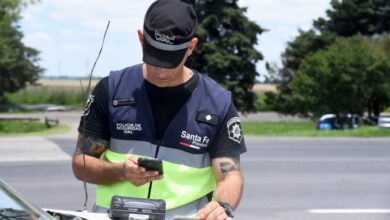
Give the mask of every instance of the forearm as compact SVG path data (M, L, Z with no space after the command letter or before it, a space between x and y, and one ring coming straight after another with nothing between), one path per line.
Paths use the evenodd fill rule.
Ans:
M218 201L229 203L235 210L237 208L240 201L243 189L244 183L241 173L240 166L240 161L239 155L235 157L226 157L218 158L213 160L213 165L214 171L216 175L217 184L217 188L214 194L214 198Z
M212 160L212 164L217 182L217 188L213 196L216 201L212 201L207 204L201 209L197 213L197 217L200 219L229 219L234 216L234 211L231 209L236 209L238 206L240 201L243 188L243 179L241 175L239 160L239 155L233 157L224 157L216 158ZM219 202L227 203L228 204L217 203Z
M124 174L123 163L111 163L100 159L100 157L104 151L108 148L108 142L104 140L86 136L82 134L79 134L76 148L73 157L72 164L73 172L76 178L80 180L96 184L108 184L120 181L125 179Z
M235 209L237 208L241 199L244 183L241 175L240 172L236 172L238 173L231 173L218 183L214 196L217 201L220 201L225 202L229 204Z
M123 168L123 163L110 163L106 161L88 155L82 154L74 155L72 163L73 172L76 178L82 181L85 181L90 183L99 184L109 184L124 180L125 180Z

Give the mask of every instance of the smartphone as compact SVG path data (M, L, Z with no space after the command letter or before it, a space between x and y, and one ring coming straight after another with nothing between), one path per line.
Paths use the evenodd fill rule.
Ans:
M163 169L162 160L157 158L144 158L140 157L139 159L138 157L138 165L144 167L146 170L151 171L149 170L158 171L162 176L163 172Z

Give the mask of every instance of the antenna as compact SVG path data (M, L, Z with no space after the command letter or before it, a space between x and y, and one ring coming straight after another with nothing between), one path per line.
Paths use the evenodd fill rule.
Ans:
M80 83L82 92L83 104L83 109L85 109L85 104L87 101L87 97L89 96L91 89L91 81L93 76L93 72L102 52L106 36L108 30L110 25L110 21L108 21L104 34L101 46L97 57L91 70L89 77L88 85L85 91L81 80L80 78ZM84 203L84 211L87 211L88 194L87 187L86 178L86 174L85 174L83 183L84 187L85 198ZM83 152L83 156L84 170L86 167L85 154ZM86 119L84 115L83 127L85 128Z

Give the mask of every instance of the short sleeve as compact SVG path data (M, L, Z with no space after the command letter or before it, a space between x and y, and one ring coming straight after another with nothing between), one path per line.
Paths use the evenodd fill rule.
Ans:
M104 77L106 78L101 79L92 92L88 98L84 111L83 115L81 118L79 126L78 131L86 135L105 140L109 140L109 136L108 109L108 77Z
M225 118L219 131L209 151L211 158L226 157L234 157L243 153L246 152L246 147L243 135L240 119L237 111L232 101L230 105Z

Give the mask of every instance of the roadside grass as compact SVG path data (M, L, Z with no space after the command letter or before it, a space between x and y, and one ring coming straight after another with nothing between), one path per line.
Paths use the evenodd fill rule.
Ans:
M8 121L0 121L0 136L17 135L37 135L41 136L58 133L62 133L66 132L70 130L70 127L68 126L63 125L55 126L48 128L47 128L45 124L40 122L32 122L26 121L14 120Z
M243 130L244 134L248 136L270 136L303 137L390 137L390 129L380 129L375 126L362 126L358 128L354 129L340 130L333 130L329 131L323 130L317 130L315 122L308 121L298 122L280 122L258 121L242 121Z
M14 93L9 93L5 94L5 100L10 104L18 104L22 103L31 104L41 104L43 103L54 104L72 106L76 107L81 108L83 101L83 97L81 88L62 87L42 86L31 86Z

